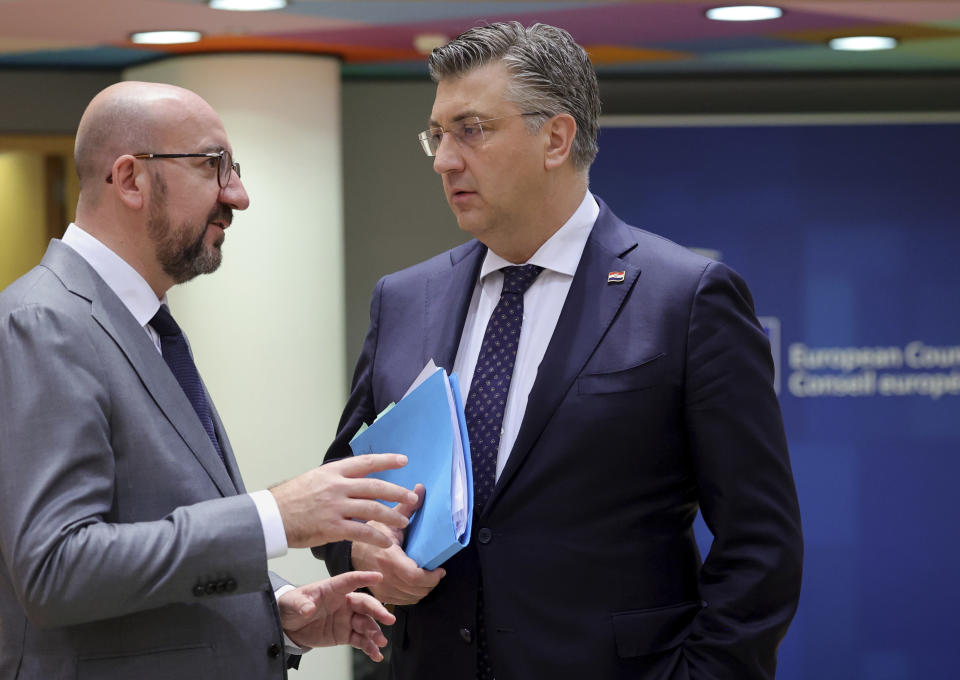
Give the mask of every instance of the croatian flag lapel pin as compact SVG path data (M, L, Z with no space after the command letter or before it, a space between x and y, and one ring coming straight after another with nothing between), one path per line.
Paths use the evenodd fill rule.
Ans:
M608 278L607 280L608 284L615 283L620 283L624 282L625 278L625 271L612 271L608 273Z

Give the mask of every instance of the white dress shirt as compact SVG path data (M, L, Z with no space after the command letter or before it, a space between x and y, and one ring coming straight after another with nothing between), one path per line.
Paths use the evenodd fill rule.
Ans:
M152 288L134 268L104 244L77 225L72 223L68 227L61 241L71 247L90 265L118 297L142 327L160 353L161 347L159 334L148 324L162 304L167 304L166 295L162 300L158 300ZM255 504L263 530L268 560L286 554L288 547L282 520L275 498L267 489L248 494Z
M586 193L578 208L565 224L546 241L525 264L539 265L543 270L524 295L524 312L516 358L504 413L496 471L498 480L516 440L538 369L554 331L589 235L599 214L599 206L590 192ZM499 300L503 284L501 268L514 265L488 249L470 302L454 366L460 382L463 401L466 403L487 323Z

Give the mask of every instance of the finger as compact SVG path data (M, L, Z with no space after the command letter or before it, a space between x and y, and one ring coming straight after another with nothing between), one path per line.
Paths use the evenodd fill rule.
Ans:
M346 541L369 544L379 548L387 549L395 544L392 537L385 534L379 529L369 526L363 522L344 520L333 525L330 531L328 541Z
M366 571L351 571L324 580L317 583L325 586L329 595L335 598L341 598L360 588L372 586L382 581L383 576L380 572Z
M434 588L445 575L445 570L439 568L432 570L426 570L420 567L409 557L405 556L406 560L399 561L397 565L399 578L404 584L416 591L424 591L428 592Z
M349 477L364 477L374 472L400 468L407 464L407 456L400 454L384 453L356 455L325 464L334 468L343 475Z
M350 623L352 630L379 643L381 641L386 642L386 638L376 620L370 616L357 613L353 613Z
M317 610L317 601L319 597L319 589L312 587L315 583L309 586L285 592L278 600L278 607L280 611L281 621L285 629L296 630L309 622Z
M373 662L379 662L383 660L383 656L378 646L372 640L352 631L350 638L350 645L366 654Z
M398 593L400 601L396 603L405 605L414 604L418 602L431 592L432 588L421 588L399 587L398 585Z
M425 498L425 486L419 483L415 485L413 492L417 495L417 503L400 502L395 508L395 510L407 517L411 517L414 512L421 507Z
M374 478L363 478L357 479L344 477L348 484L345 495L351 498L375 500L398 503L416 504L420 499L416 493L400 485Z
M361 651L369 657L374 662L378 663L383 660L382 652L372 641L356 633L351 633L351 637L350 642L351 646Z
M400 576L394 581L392 594L394 598L392 601L398 604L414 604L420 600L432 591L436 584L433 581L425 582L419 577L409 581L405 580Z
M343 516L362 521L375 521L392 528L405 529L409 523L409 518L395 509L373 500L359 500L354 498L343 501L340 507Z
M396 621L395 616L391 613L375 598L364 593L349 593L347 596L355 613L354 618L359 617L366 620L369 624L367 630L379 632L379 627L376 622L382 623L386 625L392 625ZM355 624L354 629L363 631L363 629L358 629Z

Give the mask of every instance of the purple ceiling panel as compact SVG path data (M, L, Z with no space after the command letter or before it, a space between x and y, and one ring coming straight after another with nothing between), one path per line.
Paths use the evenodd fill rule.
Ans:
M576 9L563 9L529 13L509 13L403 24L284 33L283 37L324 41L348 45L362 45L395 49L410 49L414 36L423 33L436 33L453 37L472 27L488 23L515 19L526 25L539 21L566 28L578 42L587 45L603 44L642 45L681 40L714 39L755 36L811 30L838 29L863 25L868 22L863 18L806 11L786 11L783 17L777 20L753 22L719 22L706 19L704 13L712 4L676 4L660 2L650 3L593 5Z

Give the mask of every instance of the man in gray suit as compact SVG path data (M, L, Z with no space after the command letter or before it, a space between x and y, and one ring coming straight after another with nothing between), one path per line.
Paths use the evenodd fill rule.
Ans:
M222 122L207 102L188 90L160 84L119 83L95 96L79 124L75 153L80 184L77 218L61 240L52 240L43 262L0 294L0 678L282 678L299 657L283 653L347 642L378 660L385 641L376 622L391 623L394 618L372 597L351 591L380 581L380 574L357 571L296 589L267 572L267 560L294 548L348 539L388 547L390 541L358 520L376 520L400 529L410 509L394 510L376 500L416 503L414 493L364 475L404 464L402 455L363 456L317 468L271 489L247 494L223 426L197 374L184 338L166 308L167 289L217 267L232 212L249 206Z

